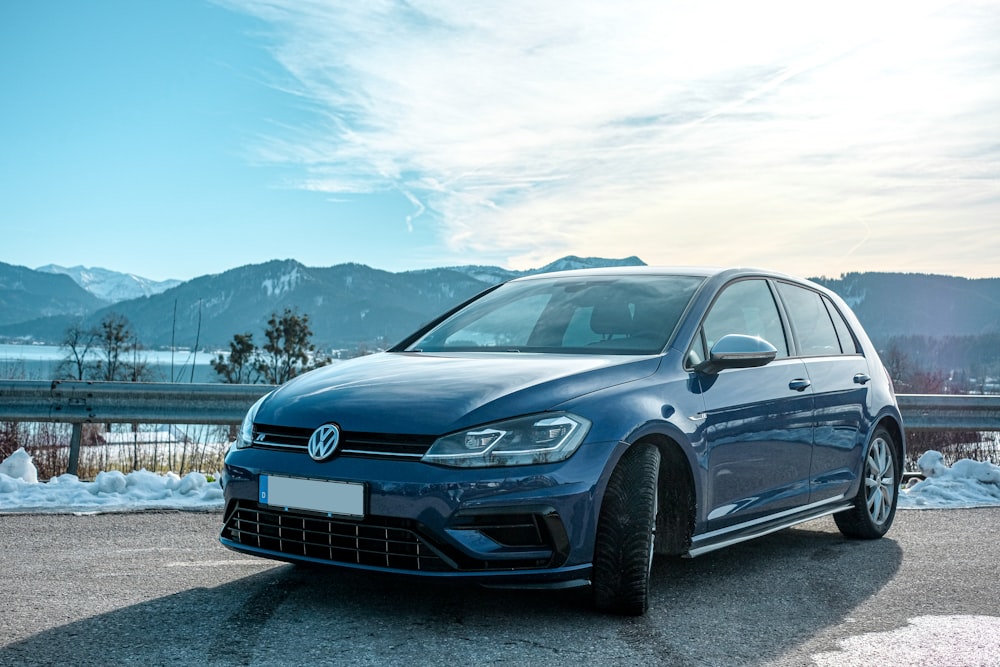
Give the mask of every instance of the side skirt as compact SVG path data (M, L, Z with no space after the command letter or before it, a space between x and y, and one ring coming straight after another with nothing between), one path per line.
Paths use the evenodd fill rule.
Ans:
M751 521L695 536L692 541L692 546L683 557L695 557L722 548L769 534L806 522L852 508L852 503L843 499L834 499Z

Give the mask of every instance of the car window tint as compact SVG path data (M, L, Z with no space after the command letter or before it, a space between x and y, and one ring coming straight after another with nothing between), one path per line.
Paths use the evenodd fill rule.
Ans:
M825 296L823 300L833 321L838 338L840 342L841 350L844 354L856 354L858 351L856 342L848 325L842 315L830 301Z
M703 325L706 346L708 350L722 337L729 334L740 334L760 337L768 342L778 350L778 356L788 356L788 348L778 311L771 291L766 282L762 280L745 280L728 285L716 300Z
M797 343L798 354L807 356L841 354L840 342L829 314L820 294L811 290L787 283L779 282L778 289L787 311Z

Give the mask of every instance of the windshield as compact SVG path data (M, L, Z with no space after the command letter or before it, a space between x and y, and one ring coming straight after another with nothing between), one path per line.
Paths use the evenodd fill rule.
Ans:
M411 352L488 351L612 354L655 354L662 351L692 296L704 278L689 276L626 275L570 278L555 277L507 283L465 306L404 349Z

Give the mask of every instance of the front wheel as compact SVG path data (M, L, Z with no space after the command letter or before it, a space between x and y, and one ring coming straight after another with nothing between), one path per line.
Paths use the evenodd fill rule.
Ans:
M641 615L648 609L650 572L652 565L658 497L659 450L651 444L637 444L627 450L612 473L603 500L597 528L593 569L593 592L595 605L599 610L625 615Z
M875 431L866 449L862 482L851 509L835 514L834 518L839 529L846 537L860 539L876 539L881 537L887 532L893 521L897 506L900 479L898 453L892 435L885 429L880 427Z

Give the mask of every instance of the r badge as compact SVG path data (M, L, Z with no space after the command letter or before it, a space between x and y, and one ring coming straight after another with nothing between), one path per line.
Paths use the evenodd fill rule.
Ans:
M332 457L336 450L339 443L340 431L337 425L333 424L325 424L314 431L308 442L308 452L312 459L319 462L324 461Z

